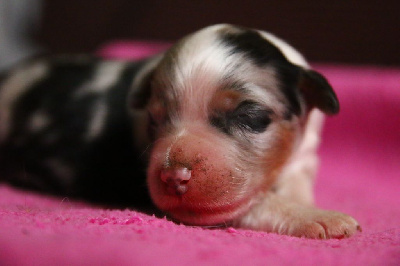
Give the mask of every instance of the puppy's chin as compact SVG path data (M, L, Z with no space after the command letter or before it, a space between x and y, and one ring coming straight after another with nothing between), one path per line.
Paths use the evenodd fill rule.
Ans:
M192 206L188 205L181 205L173 207L163 210L176 220L185 224L191 225L208 226L212 225L229 224L236 219L244 215L249 210L251 203L250 199L245 201L228 204L221 206L207 206L207 203L203 206L197 205Z
M152 192L152 199L159 209L170 215L171 217L180 222L191 225L209 225L226 224L240 217L248 211L254 201L253 194L249 193L247 197L243 197L246 195L231 195L228 197L223 196L219 198L213 198L206 194L202 195L190 195L189 191L183 195L172 195L165 189L156 184L153 184L156 186L150 185L150 189ZM188 189L194 189L193 187Z

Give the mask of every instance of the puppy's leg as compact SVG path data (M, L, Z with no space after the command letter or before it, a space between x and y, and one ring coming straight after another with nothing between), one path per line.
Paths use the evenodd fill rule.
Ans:
M240 227L294 236L301 237L324 239L331 238L342 238L351 236L362 229L356 220L349 216L339 212L323 210L297 203L283 197L279 196L274 193L269 193L260 204L256 205L250 212L238 221L236 225Z

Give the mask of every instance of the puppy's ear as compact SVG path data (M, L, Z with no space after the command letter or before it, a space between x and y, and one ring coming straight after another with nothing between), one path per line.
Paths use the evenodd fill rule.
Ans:
M313 70L306 69L302 69L299 84L299 88L307 104L310 109L314 107L318 108L325 113L331 115L339 113L339 102L335 93L333 89L326 79L322 75L317 72Z
M151 95L151 84L153 76L155 70L164 55L162 54L150 58L143 62L143 64L134 79L128 96L128 107L131 111L144 109L146 107Z

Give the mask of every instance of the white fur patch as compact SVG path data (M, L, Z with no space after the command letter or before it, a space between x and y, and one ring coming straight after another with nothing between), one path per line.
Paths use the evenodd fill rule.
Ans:
M288 61L296 65L301 66L306 68L310 68L304 57L295 49L283 40L268 32L263 31L259 31L260 34L273 44L279 49L280 49Z
M106 104L104 100L100 99L94 106L92 110L92 114L90 122L86 133L85 138L88 142L94 139L100 135L104 128L108 112L108 109Z
M126 66L126 62L112 61L107 61L99 64L96 69L94 75L92 79L84 83L76 92L75 96L80 97L89 94L103 94L115 84L117 83L122 73Z
M35 83L46 77L49 72L49 65L39 61L35 63L26 67L21 68L11 75L11 77L5 81L1 87L0 92L0 141L3 141L7 136L9 132L11 124L11 113L13 109L13 106L20 96L30 89Z
M229 55L229 50L218 44L217 36L211 31L201 31L185 42L177 57L173 59L175 60L174 70L173 85L172 91L180 97L180 102L183 106L182 113L191 117L201 115L207 114L207 104L211 98L214 92L220 84L222 78L234 70L235 63ZM204 104L199 103L197 99L202 99ZM169 78L164 76L164 80Z

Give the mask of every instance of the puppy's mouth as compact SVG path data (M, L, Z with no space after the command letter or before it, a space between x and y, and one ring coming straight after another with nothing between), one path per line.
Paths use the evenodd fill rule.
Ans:
M202 203L193 204L189 203L185 203L181 198L179 204L176 200L174 203L176 204L167 204L170 206L164 206L160 208L175 220L188 225L207 226L217 226L230 224L236 219L244 215L250 208L251 204L251 200L241 200L234 203L230 202L223 205L217 206L212 206L206 203L202 204Z

